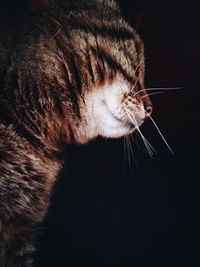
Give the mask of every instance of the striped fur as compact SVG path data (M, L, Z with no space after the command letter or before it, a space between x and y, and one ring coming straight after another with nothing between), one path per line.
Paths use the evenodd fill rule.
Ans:
M139 37L135 32L122 18L116 2L112 0L79 0L75 1L63 0L52 0L34 1L28 6L21 0L17 5L13 3L14 8L10 10L8 4L13 1L7 0L5 6L1 3L0 16L1 25L0 34L0 153L0 267L15 267L32 266L34 231L43 219L49 204L49 200L56 177L63 163L62 150L64 143L85 143L98 135L110 135L97 130L98 126L92 126L88 111L87 106L94 108L91 103L101 104L96 101L100 91L104 89L106 97L110 97L110 91L122 86L128 97L127 88L132 88L137 79L137 90L143 89L144 81L143 45ZM97 114L95 108L90 114ZM119 77L117 84L113 82Z

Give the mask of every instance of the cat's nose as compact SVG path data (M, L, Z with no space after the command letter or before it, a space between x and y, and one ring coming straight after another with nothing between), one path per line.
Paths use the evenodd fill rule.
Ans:
M141 96L143 104L144 109L145 111L145 115L144 119L145 119L149 118L152 113L153 109L152 103L151 100L148 95L146 90L144 89L142 89L141 92Z
M145 114L145 118L149 118L152 113L153 109L153 107L151 103L145 103L144 106L146 113Z

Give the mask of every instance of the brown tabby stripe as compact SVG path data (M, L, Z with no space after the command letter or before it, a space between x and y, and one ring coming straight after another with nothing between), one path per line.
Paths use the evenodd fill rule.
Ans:
M105 75L104 76L105 72L105 67L104 60L102 56L101 51L99 47L98 41L96 33L94 34L95 36L95 41L99 56L99 58L102 64L103 68L103 71L100 67L100 65L98 69L101 79L99 79L103 81L103 79Z
M62 64L62 69L65 75L65 77L70 95L72 102L75 113L79 116L80 119L80 113L77 101L77 95L74 90L73 84L70 78L68 66L66 64Z
M72 46L71 48L70 43L68 46L64 45L64 41L60 35L57 35L58 43L57 41L57 46L62 53L64 54L64 62L61 63L61 68L65 78L72 102L74 110L79 119L80 118L80 114L79 107L77 101L77 96L81 94L82 84L81 78L81 74L79 73L79 69L77 66L78 55L74 52ZM66 34L69 41L71 37L67 31L65 31L65 36Z
M7 107L5 107L1 102L0 105L0 121L4 123L4 125L10 126L8 125L13 125L16 130L16 131L21 137L27 139L25 140L29 140L30 144L34 145L33 146L38 148L45 149L45 148L41 141L37 138L29 131L23 125L19 125L19 122L15 122L11 115L11 111L8 111Z
M75 51L73 56L72 54L71 57L71 61L70 63L72 64L69 64L71 73L73 73L73 84L75 85L76 91L80 94L81 92L82 84L79 71L79 70L78 66L77 68L78 62L75 61L78 61L78 55L75 54Z
M115 70L121 73L126 78L128 82L133 83L135 77L131 76L127 73L125 69L123 69L122 65L119 63L109 54L102 48L98 47L100 48L98 50L92 46L90 46L90 48L92 52L95 56L101 56L102 59L107 63L110 68Z
M90 33L95 33L103 37L103 38L107 37L112 38L116 38L120 40L131 40L133 37L133 33L127 30L121 29L109 28L105 26L102 26L100 27L96 25L92 25L86 24L86 22L84 19L81 23L80 19L78 25L77 22L73 24L71 20L69 25L73 27L73 29L80 31L80 30L87 33L92 32Z
M32 110L37 110L38 113L43 116L45 115L44 110L44 109L41 104L39 100L41 98L44 96L46 99L47 97L48 96L44 94L48 91L44 89L46 88L41 88L37 85L38 86L34 86L34 84L30 82L28 86L29 87L25 87L29 92L29 97L28 97L30 101L28 102L32 104Z
M41 115L44 114L43 109L40 104L38 100L39 100L39 94L37 86L33 86L30 82L28 85L24 86L22 83L21 87L18 82L19 77L18 79L16 76L12 76L12 84L14 89L15 87L14 94L14 106L15 112L18 117L19 115L19 118L23 118L27 125L29 125L32 130L40 136L40 132L36 126L35 128L35 123L33 122L34 118L33 113L30 111L37 110ZM29 101L27 102L28 98L30 101L30 97L33 102ZM20 108L16 108L15 109L15 105L16 107L19 105ZM24 104L22 106L21 102L22 103ZM33 103L32 104L32 105L29 104Z
M63 87L62 89L60 85L59 87L59 84L56 78L55 79L54 81L50 81L52 86L54 89L55 90L51 90L51 97L49 94L49 98L52 97L52 99L53 99L56 111L62 119L63 117L64 119L64 115L65 117L60 101L61 103L60 96L62 96ZM49 90L44 90L47 91ZM49 89L50 91L50 88Z
M13 114L16 120L21 121L23 125L24 124L28 125L32 131L38 134L40 134L38 130L35 126L32 121L33 119L33 117L29 114L28 107L26 106L21 94L18 93L17 88L15 91L15 97L16 95L15 101L12 106L11 108L10 106L11 111ZM21 103L24 103L22 106ZM21 104L20 105L20 106L17 105ZM23 122L22 120L23 118Z
M0 121L4 123L4 125L8 126L13 123L13 121L11 117L10 113L7 108L7 106L6 108L2 102L0 102Z
M46 148L40 140L28 130L26 126L20 125L16 125L16 132L23 138L24 138L29 141L29 143L33 145L35 147L43 149L47 149Z
M79 51L84 55L84 56L87 62L87 67L89 68L87 68L90 75L90 77L93 84L94 82L94 74L92 65L91 60L91 58L90 53L88 48L87 51L88 52L86 52L82 50Z
M72 144L75 143L75 137L73 133L73 130L70 124L68 125L69 127L69 133L70 141Z

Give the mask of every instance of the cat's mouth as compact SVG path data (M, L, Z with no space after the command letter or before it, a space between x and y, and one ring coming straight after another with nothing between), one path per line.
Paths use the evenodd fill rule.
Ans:
M135 123L133 123L133 121L131 119L132 116L131 115L132 112L129 111L125 112L125 116L122 117L124 118L121 118L114 113L109 107L106 102L103 102L104 105L109 115L114 122L117 123L123 127L125 127L129 129L133 132L135 130L139 128L144 121L143 119L135 119Z
M94 119L95 126L99 135L107 137L117 138L131 134L135 131L139 130L140 125L144 122L144 115L138 107L134 107L134 105L130 106L126 105L123 105L116 100L113 95L113 98L109 97L109 101L106 101L107 99L100 100L95 103L95 101L93 102L92 111L92 119Z
M125 127L129 128L131 132L135 131L137 128L127 117L127 120L122 119L118 117L107 107L107 110L109 113L113 118L113 119L119 123L124 127ZM143 122L142 122L137 126L139 127Z

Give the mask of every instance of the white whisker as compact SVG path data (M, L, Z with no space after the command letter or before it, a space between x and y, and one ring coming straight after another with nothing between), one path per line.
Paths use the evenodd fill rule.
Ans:
M142 92L148 91L159 90L166 90L166 91L170 90L168 91L173 90L179 90L183 88L181 87L174 87L170 88L148 88L140 90L133 95L134 98L137 94L138 94Z
M136 73L140 66L144 61L145 60L141 60L137 66L134 70L134 73L136 77ZM134 89L138 82L140 78L140 76L138 76L134 84L131 89L132 91Z
M136 162L133 150L132 145L130 139L129 135L128 137L127 135L127 140L129 144L130 151L130 155L131 155L135 163L136 163Z
M49 41L50 41L56 37L62 30L62 28L61 28L56 32L55 33L50 39L49 37ZM71 10L66 20L67 23L68 21L69 20L71 15L71 14Z
M141 60L137 66L134 70L135 75L140 66L144 61L145 60Z
M145 99L144 98L152 95L163 94L165 92L155 92L153 93L147 94L141 97L141 99Z
M125 175L126 171L125 169L126 165L127 164L125 164L128 151L127 151L126 136L123 136L123 153L124 151L123 156L123 177Z
M129 166L130 169L131 166L130 153L130 149L129 144L127 138L127 136L125 136L126 147L127 149L127 154Z
M131 116L132 120L136 121L135 122L134 126L135 126L143 140L144 142L145 140L145 144L149 145L147 146L149 147L157 154L156 150L153 148L153 147L144 136L139 128L139 127L136 120L133 115L133 114L130 113L130 111L126 110L129 114L130 117L128 118L131 120L130 118Z
M59 29L50 39L49 37L49 41L50 41L58 35L62 30L63 29Z
M140 78L141 77L138 77L135 82L131 89L132 91L134 89L138 82Z
M145 145L150 156L153 157L153 153L154 155L153 151L154 152L157 153L150 143L148 141L144 136L140 130L137 122L133 115L134 114L129 113L131 112L127 110L125 110L130 120L133 124L139 133Z
M142 109L149 117L152 122L156 128L162 139L172 154L173 154L173 151L169 145L161 132L159 128L154 120L145 109L138 105L134 104L136 106Z
M148 89L153 90L180 90L183 88L181 87L165 87L167 88L163 87L164 88L160 87L162 88L156 87L152 87L154 88L146 88L146 90L150 90Z

